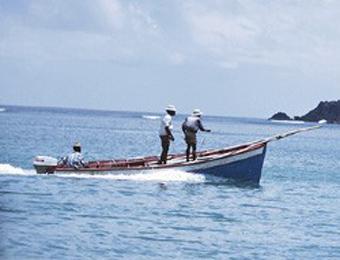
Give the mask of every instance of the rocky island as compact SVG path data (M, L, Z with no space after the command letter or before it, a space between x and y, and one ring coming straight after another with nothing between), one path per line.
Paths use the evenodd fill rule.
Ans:
M322 120L326 120L328 124L329 123L336 124L340 124L340 100L336 100L338 101L323 101L319 103L317 107L302 116L296 116L295 115L294 120L300 121L313 122L318 122ZM291 118L286 114L282 112L279 112L272 116L269 120L291 120Z
M286 113L282 112L279 112L275 114L270 118L268 119L271 120L281 120L288 121L286 120L291 120L293 119L289 117Z

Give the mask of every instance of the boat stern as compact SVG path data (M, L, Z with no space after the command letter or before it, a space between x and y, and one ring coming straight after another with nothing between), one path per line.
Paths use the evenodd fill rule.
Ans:
M55 158L48 156L36 156L33 161L33 165L35 169L38 174L52 174L54 173L56 169L58 164L58 160Z

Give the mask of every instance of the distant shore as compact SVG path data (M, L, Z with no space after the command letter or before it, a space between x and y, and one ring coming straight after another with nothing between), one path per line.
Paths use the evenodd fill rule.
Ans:
M302 116L297 116L291 117L285 113L284 112L280 112L276 113L271 117L270 116L269 120L290 121L295 121L314 122L323 123L336 124L340 124L340 100L336 100L338 101L322 101L318 104L316 108L313 109L304 115Z

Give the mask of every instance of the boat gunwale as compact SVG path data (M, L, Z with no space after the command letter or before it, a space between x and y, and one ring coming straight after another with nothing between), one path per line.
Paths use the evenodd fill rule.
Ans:
M156 160L151 161L152 165L145 165L147 162L144 161L144 165L138 166L129 166L127 161L137 160L141 160L145 158L158 157L156 156L151 156L138 158L133 158L125 160L126 166L120 167L116 167L111 165L111 167L99 167L99 163L108 162L113 162L116 160L111 160L91 161L88 163L97 163L98 167L86 167L77 169L68 167L58 167L54 170L57 172L92 172L127 171L140 170L167 169L197 165L203 164L207 162L215 161L243 154L260 149L265 146L266 146L267 142L263 140L224 148L220 149L215 149L207 150L199 152L197 160L188 162L182 161L177 163L161 164L155 164ZM181 158L185 159L185 154L173 154L169 157L174 156L168 160L175 159ZM201 155L206 153L211 155ZM119 160L123 161L123 159L119 159Z

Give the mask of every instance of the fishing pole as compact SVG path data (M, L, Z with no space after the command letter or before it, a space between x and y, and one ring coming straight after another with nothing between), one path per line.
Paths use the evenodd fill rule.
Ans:
M205 137L203 137L200 143L199 148L201 151L203 147L203 146L205 143Z

